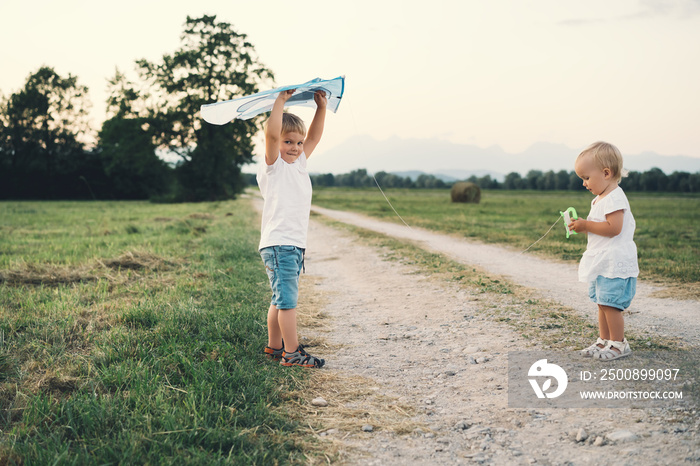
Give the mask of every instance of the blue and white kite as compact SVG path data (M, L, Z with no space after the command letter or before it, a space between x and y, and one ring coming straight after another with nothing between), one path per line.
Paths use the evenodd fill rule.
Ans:
M291 89L296 90L284 106L305 106L315 108L314 93L319 90L325 91L328 100L327 109L335 113L343 96L344 88L344 75L333 79L325 80L317 78L302 84L285 86L236 99L209 104L201 105L201 117L210 124L223 125L237 118L244 120L250 119L257 115L271 111L278 94Z

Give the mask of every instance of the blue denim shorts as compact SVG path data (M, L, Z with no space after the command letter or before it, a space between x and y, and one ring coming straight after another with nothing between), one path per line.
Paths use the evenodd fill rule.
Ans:
M261 249L260 254L265 265L272 291L272 297L271 304L276 306L279 309L293 309L297 307L299 277L304 264L304 249L294 246L284 246L274 246Z
M636 284L637 280L635 277L625 278L607 278L599 275L595 280L591 281L589 285L589 296L592 302L601 305L612 307L623 310L629 307L636 292Z

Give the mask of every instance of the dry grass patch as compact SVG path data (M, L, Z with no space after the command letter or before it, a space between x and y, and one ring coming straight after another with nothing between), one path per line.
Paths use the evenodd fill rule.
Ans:
M325 294L320 292L318 288L324 278L317 275L302 274L300 281L300 292L298 310L298 324L302 327L328 331L330 327L330 320L328 314L324 312L324 308L329 305L329 297Z
M94 308L81 310L77 318L77 323L89 333L94 332L100 332L108 330L114 325L117 320L116 316L117 306L126 307L130 305L130 300L123 299L117 303L98 303Z
M304 388L287 393L289 400L284 409L292 413L292 417L304 427L298 431L299 437L295 440L303 445L303 449L308 452L307 457L309 465L342 461L350 455L355 456L363 453L351 449L345 441L348 437L359 437L373 435L362 431L364 425L371 425L375 431L386 431L401 435L410 434L417 430L426 432L430 430L425 424L415 420L417 415L415 407L399 402L397 398L379 393L380 389L373 380L358 376L349 376L334 370L314 370L305 381L297 383ZM319 397L327 401L328 405L324 407L314 406L312 400Z
M671 283L664 281L660 283L664 288L658 290L650 294L653 297L663 299L692 300L700 300L700 283Z
M0 283L5 283L11 286L20 286L24 285L41 286L57 286L63 284L68 284L86 282L97 280L99 278L92 273L92 267L88 266L72 267L59 266L48 264L24 264L12 270L6 270L0 271Z
M97 259L94 263L76 266L65 266L49 264L41 264L23 263L11 270L0 270L0 284L4 283L11 286L56 286L90 282L104 279L109 281L120 283L125 280L114 276L109 272L122 270L137 271L163 271L173 269L177 264L151 253L143 251L127 251L118 257L104 260ZM129 278L136 278L136 276L129 275Z
M58 397L65 394L66 395L76 390L80 387L80 379L77 377L66 375L53 374L51 375L42 377L38 383L38 389L45 392L49 392Z
M180 265L148 252L135 250L125 252L117 257L105 260L96 260L90 264L75 266L61 266L50 264L23 264L8 271L0 271L0 283L19 288L26 287L25 295L40 302L46 293L44 287L53 288L50 296L73 296L66 299L66 307L59 302L55 307L55 319L42 322L37 331L32 321L21 320L10 324L10 334L27 331L25 327L36 333L32 340L24 347L10 354L4 348L4 332L0 337L0 382L19 373L24 374L18 383L0 390L0 408L14 410L11 414L19 416L24 408L24 398L15 398L15 393L35 394L41 392L50 393L56 396L66 396L80 387L80 375L83 371L85 361L95 350L95 346L105 332L109 332L123 320L123 311L132 307L142 288L157 289L174 281L177 270L171 271ZM59 351L56 355L50 351Z
M117 258L102 262L98 262L108 268L119 270L122 269L159 271L172 269L176 264L149 252L141 251L128 251Z
M426 426L413 420L417 415L414 407L398 401L398 397L391 397L380 393L380 387L371 379L359 376L349 376L334 370L321 370L315 372L303 390L290 394L297 398L296 402L304 419L314 419L324 426L326 431L334 428L346 434L361 433L364 425L371 425L377 430L390 431L402 435ZM312 406L311 400L320 396L329 403L327 407Z
M204 213L192 213L187 216L187 218L197 219L208 220L212 220L216 218L216 216L212 214Z
M328 306L329 300L328 296L320 291L318 287L323 279L322 277L316 275L302 274L300 280L300 290L298 307L297 312L297 322L299 330L310 330L309 335L300 335L300 341L304 346L320 348L322 353L339 350L342 346L327 341L322 334L332 331L330 316L323 310ZM324 358L323 354L317 356Z

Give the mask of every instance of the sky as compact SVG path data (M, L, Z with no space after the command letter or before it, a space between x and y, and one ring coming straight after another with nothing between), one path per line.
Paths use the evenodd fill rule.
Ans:
M136 59L156 61L178 49L186 16L216 15L218 20L229 22L253 44L261 62L274 72L276 86L302 83L315 77L346 76L346 92L337 114L328 114L324 138L316 153L348 143L364 134L381 141L389 138L438 140L487 147L496 145L513 154L541 141L581 148L598 139L613 142L626 154L653 151L661 155L700 156L700 0L471 0L315 2L303 5L283 1L151 0L108 2L96 0L1 0L0 5L0 93L5 96L22 89L28 76L46 64L62 76L71 74L90 89L93 125L97 130L105 118L106 86L116 69L132 74ZM313 110L292 110L306 120L312 118Z

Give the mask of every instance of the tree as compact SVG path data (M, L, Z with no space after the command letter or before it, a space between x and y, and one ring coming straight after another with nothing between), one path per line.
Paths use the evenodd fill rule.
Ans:
M542 188L538 185L543 175L542 171L538 170L530 170L527 174L524 180L525 184L525 189L535 190L540 189Z
M556 175L551 169L543 174L540 178L537 183L538 189L543 190L554 190L556 187Z
M358 169L346 174L336 175L335 180L336 186L355 187L367 187L374 186L374 180L368 174L366 169Z
M654 167L649 170L649 171L642 173L640 180L640 186L642 190L648 192L661 191L665 191L667 182L667 177L661 169Z
M491 178L491 176L487 174L482 177L476 179L475 183L482 189L499 189L500 185L497 180Z
M626 191L641 191L640 185L641 173L636 171L630 171L620 180L620 186Z
M99 134L99 154L112 188L110 196L120 199L145 199L164 194L168 186L169 169L163 160L157 156L156 149L148 130L148 123L142 118L124 118L117 116L104 122L103 126Z
M445 183L440 179L432 175L424 174L420 174L417 178L413 185L417 188L428 189L437 189L446 187Z
M512 190L513 189L522 189L523 185L522 177L519 173L515 172L511 172L506 175L503 185L504 189Z
M690 175L688 179L688 192L696 192L694 193L700 192L700 172L696 172L696 173Z
M326 173L328 174L311 175L311 179L314 186L318 186L331 187L335 185L335 179L333 173Z
M62 77L49 67L42 67L29 76L24 88L3 101L0 113L0 164L3 168L0 177L0 197L25 198L60 198L89 197L89 192L81 179L85 181L84 167L91 173L96 169L93 157L84 151L89 134L88 113L90 106L87 87L79 84L75 76Z
M566 170L561 170L556 173L555 185L554 189L559 190L567 190L569 183L569 174Z
M388 188L411 188L415 187L413 182L409 176L403 177L392 173L388 173L384 171L379 171L374 176L381 187Z
M571 173L570 171L569 177L568 190L575 191L582 191L586 189L583 185L583 183L581 179L575 172L576 171L572 171Z
M675 171L668 176L668 182L666 187L667 191L672 192L692 192L691 187L691 173Z
M252 44L247 41L246 35L237 33L228 22L216 22L216 16L204 16L200 18L187 17L181 39L181 46L172 54L166 54L158 64L144 59L136 62L140 83L130 82L118 72L113 80L109 100L110 111L124 118L146 118L152 129L155 145L180 156L182 162L176 167L181 188L181 200L196 201L232 198L247 185L241 173L241 165L252 162L253 143L252 138L257 131L258 119L236 120L224 126L209 125L200 119L199 108L204 103L230 99L257 92L260 83L272 80L273 74L258 61Z

